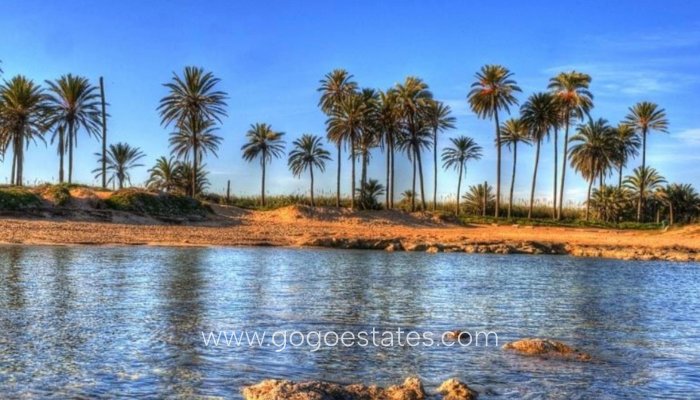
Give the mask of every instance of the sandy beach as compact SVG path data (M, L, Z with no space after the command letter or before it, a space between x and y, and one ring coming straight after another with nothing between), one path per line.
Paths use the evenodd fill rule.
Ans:
M331 208L287 207L271 211L250 211L232 207L214 206L215 215L205 221L180 224L168 224L154 220L115 213L110 223L77 218L54 217L48 218L22 218L12 217L0 219L0 242L7 244L52 244L202 246L307 246L405 251L492 253L568 254L576 256L603 257L620 259L693 261L700 260L700 226L672 229L666 232L585 228L477 225L464 226L436 219L428 214L410 214L398 211L356 212Z

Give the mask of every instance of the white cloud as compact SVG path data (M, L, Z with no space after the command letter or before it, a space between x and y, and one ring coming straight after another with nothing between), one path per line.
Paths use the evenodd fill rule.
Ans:
M687 129L677 133L674 133L673 136L674 137L689 145L700 145L700 128L690 128L692 129Z

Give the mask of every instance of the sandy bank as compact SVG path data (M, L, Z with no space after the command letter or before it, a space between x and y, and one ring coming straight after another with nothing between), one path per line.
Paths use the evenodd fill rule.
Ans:
M398 211L354 212L343 210L301 207L288 207L272 211L249 211L236 208L215 206L216 215L207 221L187 224L173 225L147 219L114 217L111 222L93 221L88 218L78 219L64 216L45 218L18 218L14 216L0 218L0 242L18 244L62 244L204 246L310 246L407 251L487 253L567 254L579 256L642 260L700 261L700 226L692 226L666 232L550 227L527 227L482 225L462 226L435 219L428 215L403 213Z

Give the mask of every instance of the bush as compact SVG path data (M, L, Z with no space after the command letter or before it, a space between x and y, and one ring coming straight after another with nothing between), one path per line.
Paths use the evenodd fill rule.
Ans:
M118 191L112 194L106 201L108 207L116 210L136 212L158 217L181 217L197 215L202 216L208 211L199 201L190 197L179 195L163 193L158 194L135 189L127 189Z
M64 183L63 184L51 185L47 186L44 191L45 195L53 201L55 205L60 206L64 206L71 200L70 187L68 184Z
M13 211L31 208L40 207L42 203L41 199L34 193L25 189L17 187L0 188L0 210L9 210Z

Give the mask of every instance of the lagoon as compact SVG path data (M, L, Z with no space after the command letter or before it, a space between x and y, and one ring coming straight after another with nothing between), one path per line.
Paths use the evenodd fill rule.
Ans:
M654 394L674 398L700 397L700 270L698 263L643 262L554 256L400 253L367 251L275 248L217 248L5 246L0 247L0 397L184 397L201 396L238 397L242 386L270 378L326 380L343 383L399 384L408 376L419 376L429 390L453 376L481 391L481 398L643 398ZM549 337L571 343L595 358L589 363L521 357L494 347L401 346L322 347L316 352L307 347L243 346L206 346L201 333L220 330L356 332L373 329L441 332L454 329L497 332L499 344L525 337Z

